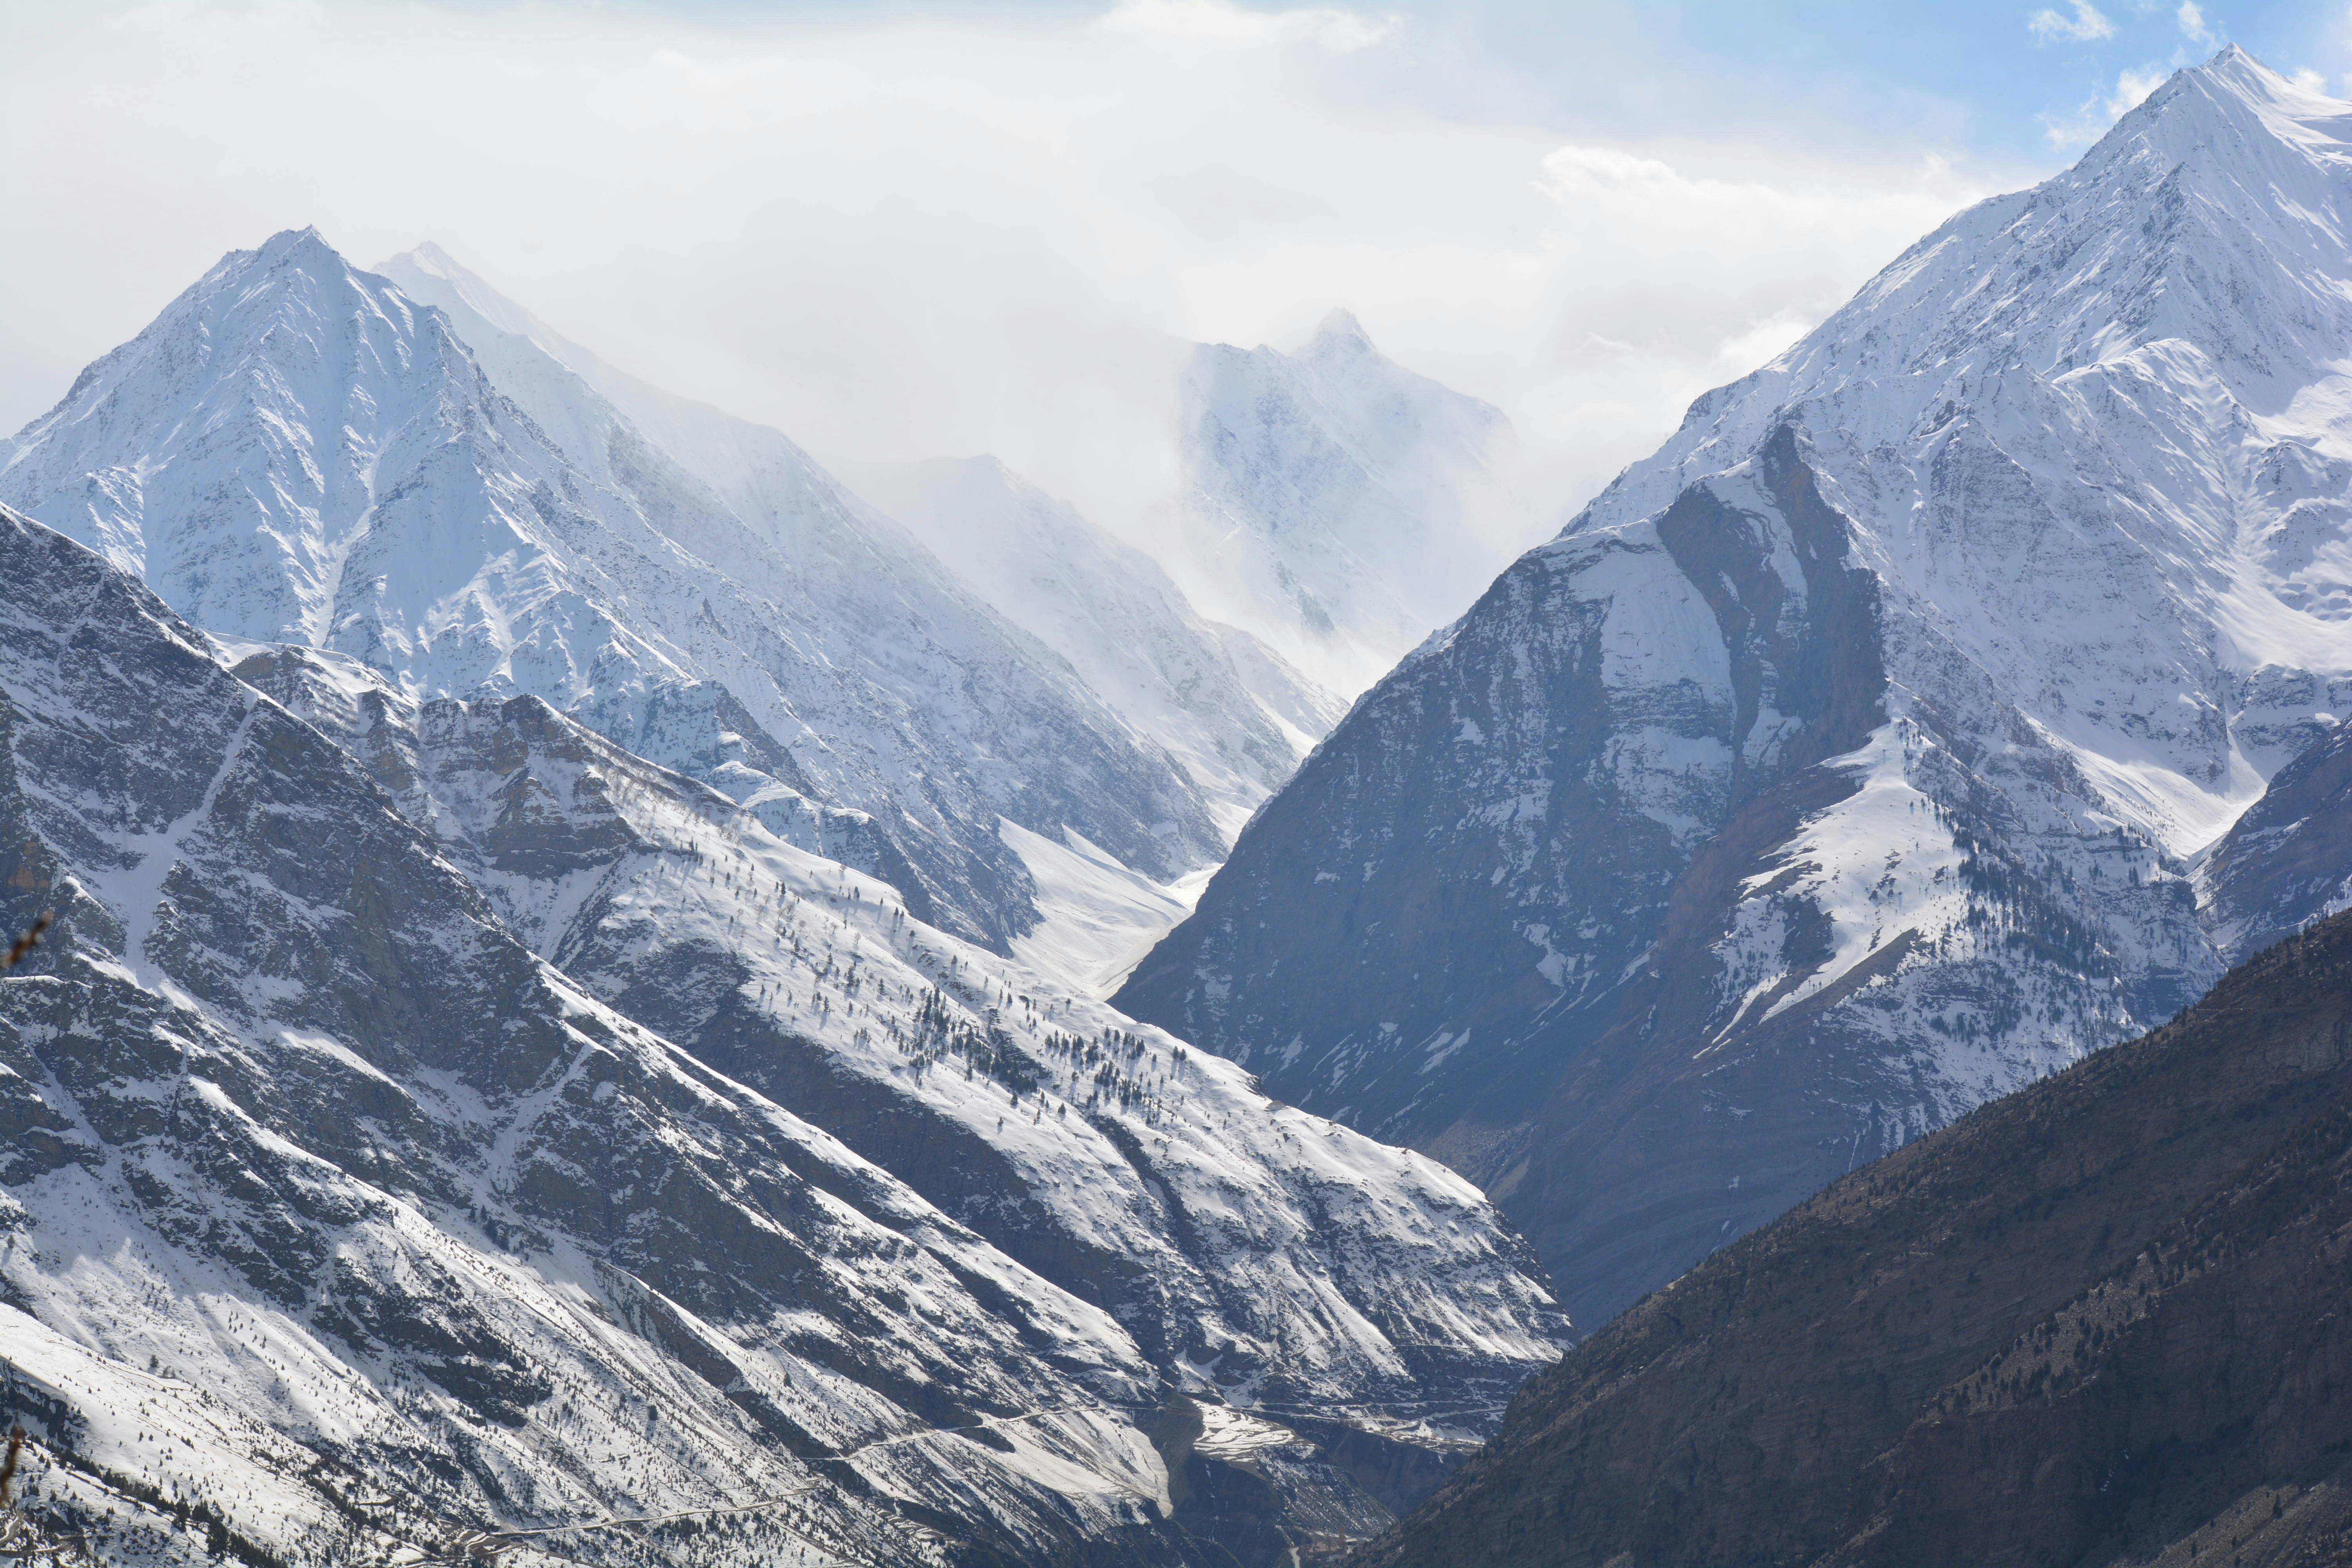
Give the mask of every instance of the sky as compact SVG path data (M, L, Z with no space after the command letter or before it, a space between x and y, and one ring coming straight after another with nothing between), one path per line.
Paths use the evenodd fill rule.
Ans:
M1342 306L1392 358L1505 409L1530 456L1520 528L1550 528L1672 428L1692 396L1762 364L1952 211L2062 169L2165 75L2234 39L2276 68L2352 95L2352 6L2331 5L1799 3L1244 5L1235 0L1044 0L1016 4L427 4L420 0L123 4L0 0L0 426L12 430L60 398L82 365L129 337L226 251L308 223L362 266L429 238L563 332L656 382L780 426L835 466L988 451L1119 528L1170 476L1175 356L1192 340L1295 347Z

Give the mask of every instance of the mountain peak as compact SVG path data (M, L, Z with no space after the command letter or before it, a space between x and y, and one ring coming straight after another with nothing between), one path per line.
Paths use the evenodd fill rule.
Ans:
M421 241L405 254L422 265L441 268L463 270L449 254L436 243L428 239Z
M2218 112L2227 117L2235 107L2252 110L2285 142L2308 142L2315 131L2329 142L2339 140L2331 125L2324 130L2314 121L2334 121L2342 110L2325 90L2283 75L2235 44L2230 44L2203 64L2180 69L2146 99L2142 110L2165 121L2187 111L2198 121ZM2144 118L2143 114L2125 115L2124 124Z
M2242 94L2274 100L2304 96L2311 92L2267 66L2234 42L2225 46L2202 65L2188 68L2179 74L2215 80L2225 84Z
M454 301L461 306L458 315L470 309L496 331L530 340L544 353L576 372L583 372L594 356L562 337L519 304L499 292L432 240L424 240L409 250L378 261L373 270L390 279L413 298L450 310ZM443 286L446 291L427 286L426 279Z
M377 264L374 269L396 279L404 268L426 276L440 279L456 287L466 298L478 305L493 304L498 308L488 312L495 316L526 315L521 307L500 294L435 241L427 239Z
M348 266L346 260L325 238L315 226L306 226L299 229L289 228L275 233L257 249L257 259L265 267L274 267L288 261L306 262L314 260L330 262L337 268Z
M1323 320L1315 337L1302 353L1311 358L1354 357L1370 356L1377 352L1357 319L1346 308L1334 308Z

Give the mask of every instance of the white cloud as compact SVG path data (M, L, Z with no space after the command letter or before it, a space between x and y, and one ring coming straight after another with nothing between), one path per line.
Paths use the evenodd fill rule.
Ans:
M2136 68L2127 68L2119 72L2116 89L2106 100L2104 106L2111 121L2136 108L2168 79L2168 74L2156 66Z
M2058 152L2074 152L2095 142L2115 121L2138 105L2168 79L2168 74L2157 65L2124 68L2118 73L2114 91L2087 100L2071 116L2041 116L2049 143Z
M1635 185L1678 188L1695 192L1698 187L1663 161L1634 155L1614 148L1564 145L1546 155L1542 161L1544 179L1539 185L1549 193L1562 197L1578 187L1624 187Z
M2210 28L2200 6L2192 0L2183 0L2176 13L2176 20L2182 36L2192 43L2208 46L2220 42L2218 34Z
M2085 42L2115 37L2116 29L2114 23L2086 0L2073 0L2072 16L2046 8L2033 13L2028 19L2028 28L2037 42L2068 41Z
M1781 311L1759 321L1746 331L1721 342L1716 358L1727 374L1737 377L1767 363L1806 334L1815 323L1792 312Z
M2303 68L2294 70L2293 79L2297 85L2311 92L2324 94L2326 89L2326 77L2318 69Z
M1957 207L1986 192L1982 176L1890 152L1883 157L1727 134L1663 142L1465 112L1466 89L1432 110L1405 79L1418 40L1368 8L1251 12L1231 5L1155 0L1096 16L991 23L890 9L881 20L686 24L646 7L613 7L557 26L532 5L421 11L413 0L208 6L180 1L106 14L60 6L23 13L0 57L0 95L17 128L71 127L70 134L0 136L0 174L15 232L49 237L0 251L0 432L47 408L83 364L130 336L229 248L310 222L362 265L429 237L563 331L645 376L786 429L831 463L990 450L1117 526L1168 473L1171 354L1187 339L1295 346L1341 304L1399 361L1504 406L1546 468L1532 494L1561 514L1670 431L1691 397L1758 363Z
M1337 6L1312 6L1273 12L1247 9L1228 0L1124 0L1094 24L1104 34L1234 48L1255 49L1305 44L1336 53L1352 53L1392 38L1402 27L1395 17L1375 19Z

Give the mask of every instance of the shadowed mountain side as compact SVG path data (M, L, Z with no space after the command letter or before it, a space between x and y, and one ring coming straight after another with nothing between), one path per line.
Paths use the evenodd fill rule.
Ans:
M2341 1310L2352 1247L2352 919L2337 918L2248 963L2173 1024L1983 1109L1855 1173L1637 1304L1520 1393L1496 1437L1404 1526L1356 1560L1369 1568L1696 1563L1885 1565L2135 1563L2189 1560L2188 1541L2252 1549L2213 1560L2259 1564L2344 1560L2345 1467L2352 1441L2352 1327Z
M2200 872L2208 924L2224 952L2236 959L2251 954L2345 907L2347 890L2352 890L2352 724L2340 724L2276 773L2262 799L2243 814L2209 854Z

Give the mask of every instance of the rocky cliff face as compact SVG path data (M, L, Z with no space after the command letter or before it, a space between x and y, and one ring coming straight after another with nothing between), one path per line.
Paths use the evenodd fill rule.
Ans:
M1188 921L1138 970L1118 1004L1245 1062L1286 1099L1439 1154L1489 1187L1565 1282L1571 1312L1595 1322L1843 1172L2085 1053L2171 1016L2221 973L2223 953L2200 917L2190 860L2335 721L2352 677L2351 588L2328 542L2341 528L2333 370L2352 331L2333 225L2352 212L2342 113L2232 50L2166 85L2065 175L1956 216L1772 365L1695 404L1682 428L1371 691L1245 833Z
M2259 1568L2340 1560L2352 1535L2352 1416L2340 1395L2352 1359L2341 1310L2352 1150L2352 920L2338 918L2250 962L2171 1025L1992 1105L1853 1174L1634 1306L1521 1393L1497 1437L1412 1520L1360 1561L1384 1565L1748 1563L1920 1565L2235 1563Z
M751 813L623 751L532 699L414 703L349 661L293 647L247 658L237 672L346 743L495 900L511 929L593 992L709 1063L793 1106L1129 1326L1173 1379L1186 1364L1217 1369L1206 1386L1262 1392L1289 1409L1375 1404L1475 1407L1545 1358L1542 1298L1525 1287L1530 1268L1474 1190L1433 1163L1304 1118L1294 1127L1229 1064L1202 1058L1084 997L910 921L889 889L777 843ZM1476 1277L1503 1316L1466 1338L1428 1313L1427 1281ZM1419 1219L1367 1230L1365 1201L1393 1205L1407 1194ZM1337 1267L1319 1232L1335 1224L1352 1238L1350 1260ZM1328 1300L1302 1312L1292 1285L1310 1280ZM1369 1268L1386 1241L1402 1249Z
M884 884L786 844L725 794L632 755L535 698L418 700L360 660L297 645L239 651L244 680L147 590L59 534L0 512L0 923L59 912L50 941L0 984L0 1394L47 1445L42 1504L104 1521L124 1559L196 1562L208 1534L287 1561L375 1560L467 1531L555 1529L512 1543L517 1559L637 1560L616 1519L646 1518L666 1560L990 1562L1255 1562L1377 1528L1432 1483L1559 1331L1547 1295L1476 1191L1437 1165L1267 1104L1239 1070L1023 977L985 951L917 924ZM835 1121L907 1179L801 1116Z
M207 1505L280 1557L315 1557L344 1535L391 1545L348 1498L394 1492L390 1536L474 1523L577 1522L701 1506L728 1509L725 1554L882 1530L916 1557L935 1553L940 1469L1005 1503L1001 1522L956 1521L1014 1558L1103 1530L1150 1551L1158 1462L1099 1407L1151 1380L1114 1324L1017 1266L831 1139L588 997L508 934L487 901L340 749L218 667L186 623L79 546L9 515L2 521L7 923L55 908L58 932L0 991L8 1098L6 1277L10 1377L72 1412L80 1470L53 1478L69 1497L102 1471ZM915 1434L1013 1418L1058 1428L1034 1439L1101 1479L1085 1503L1009 1446ZM147 1515L143 1549L171 1555L169 1519ZM900 1518L892 1492L928 1513L929 1531ZM791 1513L753 1506L791 1494Z
M56 409L0 446L0 498L97 549L210 633L263 642L297 641L355 655L417 694L530 693L682 765L736 743L727 788L759 796L772 826L889 877L929 920L1001 945L1035 922L1027 872L996 831L1001 817L1052 837L1070 828L1162 880L1213 859L1223 840L1187 777L1039 646L961 591L913 540L846 494L783 437L700 409L701 424L644 388L646 401L698 453L715 421L739 460L723 473L732 493L699 477L564 363L452 298L458 318L422 305L382 277L355 269L308 230L227 258L138 337L91 366ZM696 683L722 687L751 730L684 727L719 700Z
M2262 798L2245 812L2204 858L2199 875L2208 923L2221 952L2241 960L2346 907L2352 884L2352 732L2340 724L2274 775Z

